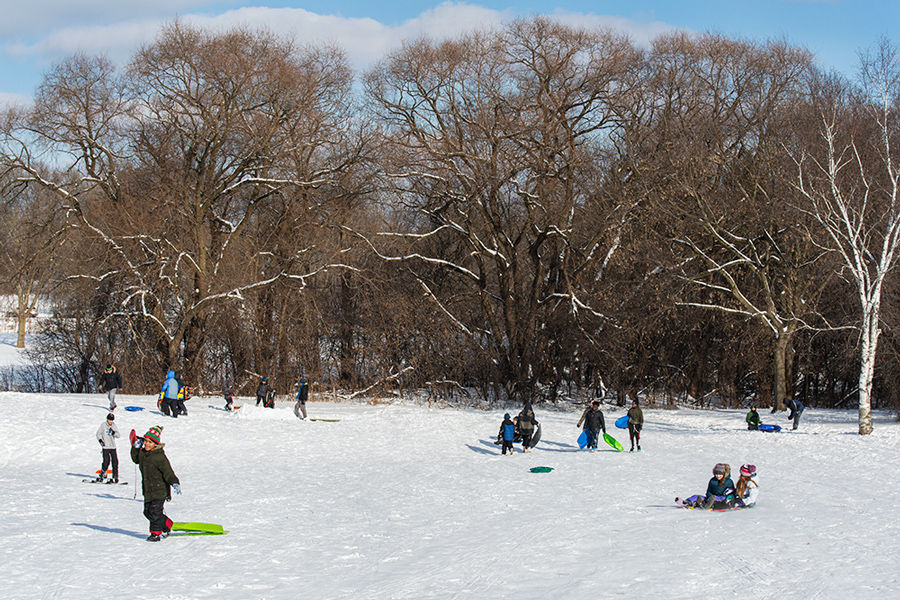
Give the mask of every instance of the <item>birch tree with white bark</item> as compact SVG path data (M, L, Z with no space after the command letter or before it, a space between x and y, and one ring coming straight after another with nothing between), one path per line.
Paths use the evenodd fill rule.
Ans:
M873 432L872 393L879 336L881 332L881 307L885 278L896 264L900 237L900 53L895 45L883 39L876 49L862 56L859 85L852 89L836 85L820 86L809 111L814 111L818 125L818 139L803 151L795 151L796 169L795 185L805 201L804 207L817 222L820 244L840 257L846 278L854 285L859 303L858 326L859 330L858 431L861 436Z

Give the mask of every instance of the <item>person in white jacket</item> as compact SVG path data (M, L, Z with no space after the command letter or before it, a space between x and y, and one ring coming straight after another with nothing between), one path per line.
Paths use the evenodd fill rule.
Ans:
M745 464L740 468L740 476L735 486L735 502L737 506L750 507L754 506L757 500L759 489L758 485L755 479L757 472L755 465Z
M114 421L116 416L110 412L107 416L105 422L101 424L97 431L96 436L102 448L102 466L98 477L95 481L103 482L106 474L107 467L111 464L112 470L112 476L108 483L118 483L118 459L115 438L121 437L119 431Z

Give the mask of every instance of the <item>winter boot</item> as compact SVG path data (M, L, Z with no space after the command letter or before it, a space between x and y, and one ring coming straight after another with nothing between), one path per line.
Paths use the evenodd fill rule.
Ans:
M157 542L161 540L161 538L159 534L151 533L151 535L146 538L146 541L151 542Z

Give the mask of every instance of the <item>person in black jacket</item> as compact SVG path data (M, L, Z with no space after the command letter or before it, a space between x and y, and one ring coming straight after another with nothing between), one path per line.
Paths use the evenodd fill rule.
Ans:
M516 427L522 438L523 452L529 452L532 445L531 441L535 430L536 418L530 402L526 402L522 410L517 416L515 420Z
M300 378L298 392L296 396L297 401L294 407L295 416L303 420L307 419L306 403L308 399L309 387L305 378Z
M272 388L268 385L268 381L267 377L263 377L260 382L257 388L256 393L256 405L258 406L262 402L264 407L267 407L268 403L268 398L271 391L272 393Z
M584 412L578 422L577 426L582 428L588 432L589 436L588 446L592 452L596 452L601 430L605 435L606 431L604 415L599 407L599 402L595 399Z
M113 411L116 407L115 397L117 389L122 388L122 378L113 365L109 364L105 367L105 372L101 376L99 382L99 389L101 393L105 392L107 394L109 403L109 411Z

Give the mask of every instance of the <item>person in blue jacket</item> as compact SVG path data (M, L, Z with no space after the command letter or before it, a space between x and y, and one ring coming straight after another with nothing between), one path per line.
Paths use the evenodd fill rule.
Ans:
M514 452L514 448L513 444L515 436L515 424L511 419L509 413L505 413L498 436L498 440L502 442L502 454L505 455L508 448L509 451L509 455L512 456Z
M175 371L169 370L167 373L167 378L162 387L163 397L161 409L164 414L177 418L179 409L177 404L178 400L178 395L180 387L175 375Z
M804 409L804 405L797 400L795 400L790 397L785 397L785 406L790 412L787 418L793 420L792 430L798 429L800 417Z

